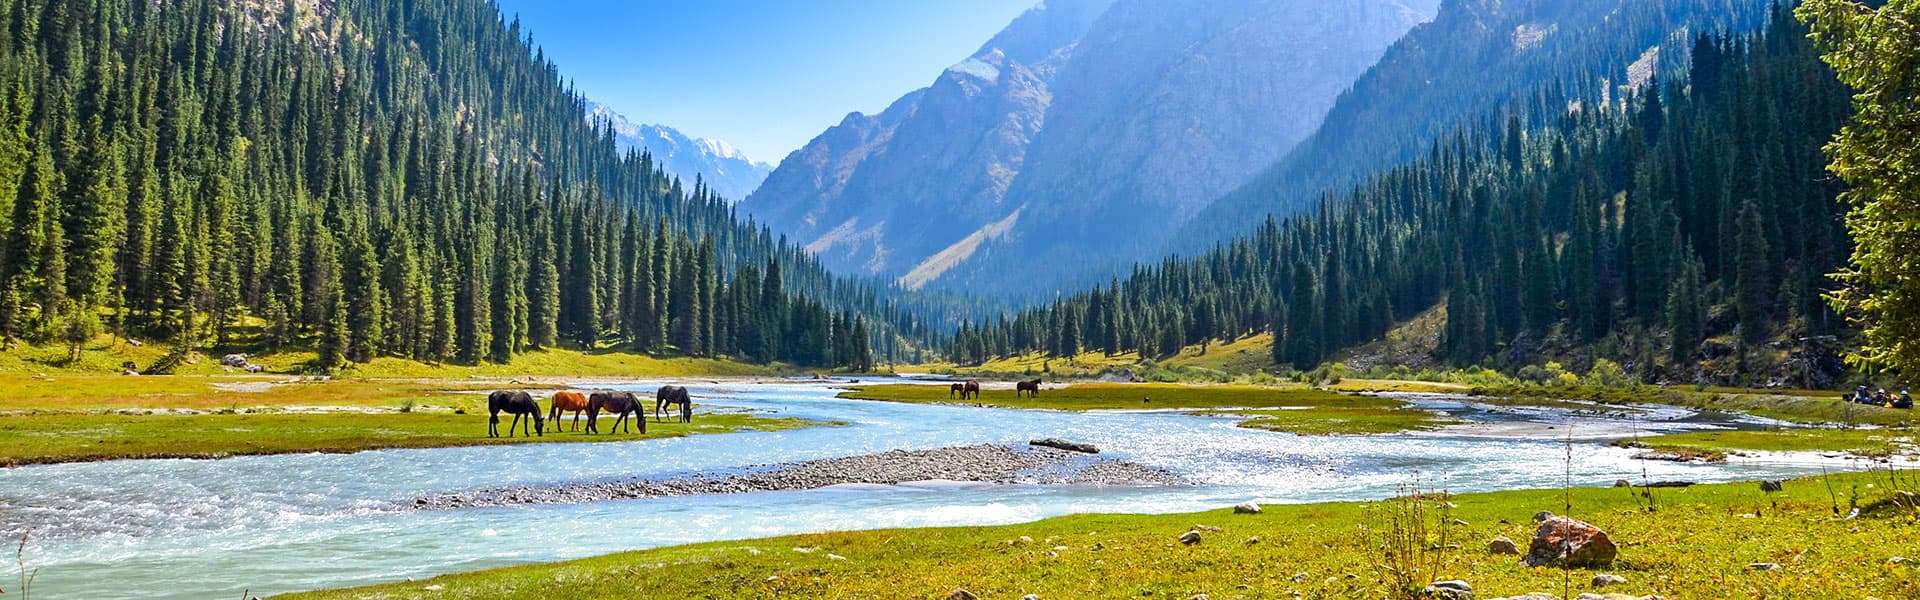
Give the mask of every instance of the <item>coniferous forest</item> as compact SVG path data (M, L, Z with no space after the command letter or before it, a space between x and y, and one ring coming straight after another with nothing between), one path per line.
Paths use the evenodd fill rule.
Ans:
M1846 326L1822 298L1852 250L1835 197L1843 188L1824 171L1823 147L1850 115L1848 96L1788 9L1775 7L1767 28L1751 35L1700 33L1692 42L1690 66L1613 101L1566 95L1567 86L1550 86L1434 143L1424 159L1383 173L1342 194L1326 194L1315 210L1275 223L1203 255L1136 268L1126 279L1002 319L964 324L948 347L951 360L968 363L1035 350L1064 356L1087 350L1165 357L1184 346L1272 331L1276 363L1310 369L1438 305L1446 309L1438 354L1449 363L1517 370L1572 348L1617 361L1645 381L1702 381L1702 363L1712 359L1743 375L1760 368L1747 360L1762 348L1780 349L1792 371L1829 386L1842 367L1828 340Z
M834 277L764 229L742 221L701 183L668 178L646 154L617 152L611 129L586 121L583 102L521 28L484 0L411 2L0 0L0 278L0 335L6 343L84 340L100 332L173 342L175 356L194 348L313 348L319 370L388 355L432 362L503 362L530 348L607 347L820 366L870 367L872 341L924 335L924 324L888 289Z

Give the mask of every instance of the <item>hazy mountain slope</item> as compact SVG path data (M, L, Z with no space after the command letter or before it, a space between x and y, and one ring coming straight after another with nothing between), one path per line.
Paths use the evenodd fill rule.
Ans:
M1648 75L1685 64L1688 36L1702 30L1750 31L1759 24L1771 0L1447 0L1434 20L1411 31L1341 97L1314 135L1259 177L1216 201L1172 239L1175 250L1202 250L1218 240L1253 229L1269 214L1286 215L1307 206L1325 189L1419 157L1439 134L1555 81L1572 97L1617 96L1619 87L1643 83ZM1566 107L1528 105L1524 102L1513 102L1536 114L1554 113Z
M755 190L773 169L773 165L753 160L724 141L705 138L693 138L672 127L652 124L637 124L604 105L589 100L587 118L594 123L607 123L612 127L618 149L622 152L637 148L650 152L656 164L690 186L697 176L703 179L708 187L725 199L738 201Z
M1146 257L1179 224L1210 201L1270 165L1313 131L1337 97L1397 39L1436 10L1436 0L1354 0L1335 2L1292 0L1207 0L1180 3L1122 0L1100 18L1060 74L1046 128L1034 142L1025 168L1008 193L1009 201L1030 206L1019 225L985 255L950 272L941 285L991 288L1009 272L1051 284L1074 283L1060 278L1088 272L1089 266Z
M973 56L947 70L929 87L874 119L856 114L790 158L744 206L760 220L795 237L831 267L901 279L910 286L998 288L1002 281L1048 279L1089 263L1156 249L1174 224L1273 162L1312 131L1336 97L1410 27L1434 14L1438 0L1186 0L1054 0L1026 13Z
M897 276L921 260L1012 210L1000 205L1006 187L1020 170L1028 142L1039 129L1052 96L1047 87L1056 65L1110 0L1057 0L1026 12L971 56L945 71L928 87L907 95L878 115L853 114L790 156L743 206L762 221L804 243L827 264L844 271Z

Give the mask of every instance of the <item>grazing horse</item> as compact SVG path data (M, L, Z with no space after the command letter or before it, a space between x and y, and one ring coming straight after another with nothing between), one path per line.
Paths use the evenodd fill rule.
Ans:
M950 394L949 398L953 399L956 395L965 394L965 384L958 382L950 384Z
M490 417L489 424L489 437L499 437L497 426L499 413L504 412L514 415L514 420L510 425L507 437L511 437L515 427L519 425L523 416L530 417L529 423L534 433L544 436L544 424L537 401L528 392L500 390L491 393L488 400ZM523 427L522 434L528 436L527 428Z
M1028 394L1036 398L1040 390L1041 379L1037 378L1030 381L1022 381L1016 383L1016 398L1024 394Z
M981 387L978 381L973 380L969 380L963 383L962 399L972 398L977 399L981 391Z
M663 407L679 404L680 408L681 422L691 422L691 402L689 394L684 387L668 385L660 388L656 393L656 420L662 420Z
M644 410L641 403L633 393L621 391L604 391L592 393L589 400L587 433L597 433L597 418L600 412L605 411L618 416L609 433L619 433L623 424L627 424L629 415L634 415L639 427L639 433L645 434L647 425L644 419ZM627 429L631 431L630 424Z
M576 391L557 391L553 395L548 419L556 422L558 428L558 420L567 412L573 413L573 423L571 429L577 431L581 414L589 410L589 399L586 394Z

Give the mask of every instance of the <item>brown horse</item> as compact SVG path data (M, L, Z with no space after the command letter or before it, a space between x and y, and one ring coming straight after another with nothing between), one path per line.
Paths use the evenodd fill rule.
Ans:
M978 381L973 380L969 380L964 383L962 395L962 399L972 398L977 399L981 391L981 387Z
M681 421L691 423L691 404L690 395L684 387L668 385L660 388L656 393L656 419L661 419L663 408L669 406L679 404Z
M544 425L537 401L528 392L500 390L492 392L489 396L489 437L499 437L497 426L499 413L504 412L514 415L514 419L506 436L510 438L515 427L519 426L523 416L530 417L530 425L534 433L544 436ZM522 434L531 437L526 428L522 427Z
M591 393L589 403L587 433L597 433L597 418L600 412L605 411L618 416L609 433L619 433L623 424L628 424L629 415L635 415L634 421L639 424L639 433L645 434L647 425L644 419L644 410L636 396L630 392L603 391ZM627 428L631 433L631 425Z
M1040 390L1041 379L1037 378L1030 381L1021 381L1016 383L1016 398L1026 393L1036 398Z
M950 394L949 398L952 399L957 395L961 395L965 393L965 384L958 382L950 384Z
M549 419L555 421L558 427L558 419L562 417L565 412L573 413L573 422L570 430L577 430L581 414L589 409L589 396L581 392L568 390L555 392L552 398Z

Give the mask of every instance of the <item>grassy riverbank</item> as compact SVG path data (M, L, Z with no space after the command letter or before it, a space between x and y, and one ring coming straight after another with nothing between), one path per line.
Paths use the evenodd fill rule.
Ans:
M790 429L818 424L801 419L771 418L739 414L702 415L693 423L648 423L648 433L608 434L610 422L602 420L602 436L564 430L571 419L548 423L545 436L488 438L485 411L462 414L443 412L192 414L46 414L0 417L0 467L33 464L145 458L222 458L231 456L317 452L338 453L380 449L448 447L503 444L626 441L701 434ZM512 417L503 415L500 431L504 435Z
M1863 457L1882 458L1913 452L1915 437L1910 431L1842 429L1786 429L1762 431L1704 431L1669 434L1615 442L1617 445L1709 460L1724 460L1728 455L1758 451L1791 451L1844 452Z
M487 438L486 392L501 388L531 389L544 398L546 390L564 387L558 380L482 378L447 381L431 379L315 379L280 376L198 376L38 375L0 374L0 389L8 390L0 402L0 466L137 458L213 458L240 455L460 446L514 443L635 440L633 435L587 435L559 430L571 425L571 416L549 425L546 437ZM808 421L740 414L702 414L692 426L675 423L650 424L648 438L752 430L779 430L819 424Z
M1238 385L1209 385L1084 383L1044 390L1037 396L1017 396L1014 390L998 386L983 390L979 396L963 403L1003 408L1060 410L1173 409L1246 418L1241 426L1309 435L1386 433L1434 427L1448 422L1444 417L1431 412L1406 408L1407 404L1398 400L1320 390L1302 386L1288 387ZM845 398L916 403L960 403L945 385L868 385L840 394Z
M1183 598L1203 593L1213 598L1388 598L1398 590L1380 549L1397 502L1268 506L1262 515L1237 515L1225 510L1173 515L1079 515L1008 526L843 532L679 546L565 562L498 569L381 586L290 595L295 600L384 599L633 598L940 598L959 587L985 598L1016 598L1032 592L1042 598ZM1651 501L1627 489L1536 490L1454 496L1455 510L1432 509L1426 515L1433 545L1460 544L1463 549L1430 551L1418 580L1465 579L1481 598L1543 591L1564 598L1595 590L1588 584L1596 573L1617 573L1628 582L1598 591L1683 598L1715 597L1912 598L1920 595L1920 565L1889 560L1920 555L1920 510L1891 503L1889 487L1915 488L1915 474L1884 472L1791 480L1782 493L1764 494L1752 483L1655 490ZM1566 571L1523 567L1515 557L1487 553L1484 545L1496 535L1515 539L1524 549L1534 530L1529 516L1540 509L1571 515L1605 528L1622 549L1611 569ZM1175 538L1196 524L1222 528L1190 547ZM1841 520L1851 501L1868 508L1859 520ZM1777 563L1779 570L1753 571L1748 563Z

